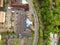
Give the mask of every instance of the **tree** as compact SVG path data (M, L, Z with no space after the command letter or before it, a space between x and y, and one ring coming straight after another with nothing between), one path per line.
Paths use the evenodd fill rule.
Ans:
M60 36L58 40L58 45L60 45Z

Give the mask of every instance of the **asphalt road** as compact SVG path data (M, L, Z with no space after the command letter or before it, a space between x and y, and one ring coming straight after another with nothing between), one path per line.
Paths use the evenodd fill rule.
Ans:
M31 12L34 16L34 20L35 26L34 32L35 30L34 38L33 45L37 45L38 41L38 29L39 31L38 19L37 14L35 10L33 5L32 0L27 0L29 4L31 11Z

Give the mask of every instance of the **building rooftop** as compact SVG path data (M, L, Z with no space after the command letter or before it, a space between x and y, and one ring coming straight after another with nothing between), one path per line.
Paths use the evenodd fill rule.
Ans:
M3 7L3 0L0 0L0 7Z
M27 4L29 3L25 0L22 0L22 4Z
M29 10L29 6L27 1L25 0L11 0L10 1L9 0L10 4L11 7L15 7L24 8L25 10Z
M0 23L6 22L5 21L5 12L1 11L0 12Z

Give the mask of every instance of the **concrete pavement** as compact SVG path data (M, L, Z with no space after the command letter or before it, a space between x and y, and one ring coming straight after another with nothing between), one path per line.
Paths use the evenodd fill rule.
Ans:
M23 34L24 30L26 29L25 22L26 17L25 12L26 11L20 10L17 15L17 26L16 24L17 28L16 32L19 34Z
M7 26L8 30L7 28L8 31L11 26L10 18L11 14L11 10L7 9L6 13L7 11L7 17L6 18L7 22Z

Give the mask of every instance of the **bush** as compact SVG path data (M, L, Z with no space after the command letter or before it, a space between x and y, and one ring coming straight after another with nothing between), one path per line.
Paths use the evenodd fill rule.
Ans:
M8 2L8 0L4 0L4 3L7 4Z

